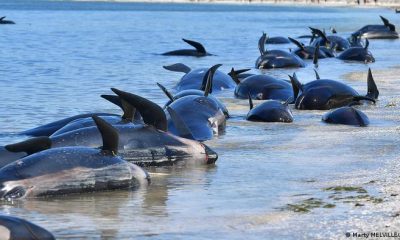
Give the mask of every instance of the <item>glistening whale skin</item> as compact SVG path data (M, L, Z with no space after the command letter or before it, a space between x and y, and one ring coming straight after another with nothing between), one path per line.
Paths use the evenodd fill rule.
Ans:
M19 240L56 240L52 233L41 227L26 220L12 216L0 215L0 239Z
M41 151L13 162L5 166L0 169L0 198L5 200L33 197L39 197L44 196L109 190L127 188L134 188L149 183L149 175L139 167L122 159L121 157L117 156L119 136L117 130L99 117L93 116L94 120L101 135L99 140L102 141L101 148L94 148L79 146L53 148Z

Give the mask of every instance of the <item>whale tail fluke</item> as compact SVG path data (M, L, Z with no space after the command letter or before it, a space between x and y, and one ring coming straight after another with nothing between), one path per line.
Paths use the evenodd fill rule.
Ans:
M191 68L184 64L180 63L178 63L174 64L165 66L162 67L165 69L171 71L178 72L189 73L191 70Z
M111 155L115 155L118 153L119 137L118 131L110 124L101 118L95 115L92 118L96 124L97 127L101 134L103 143L102 149L104 154L105 153Z
M4 148L10 152L25 152L29 155L51 148L52 143L51 142L50 138L46 136L43 136L39 137L31 138L29 139L18 143L6 145Z
M367 85L368 91L366 96L373 99L378 99L379 93L379 91L372 75L371 69L369 67L367 81Z
M111 88L112 91L119 96L119 97L135 107L142 117L145 124L151 125L158 129L163 131L167 131L167 122L165 114L162 108L155 103L147 99L134 94L122 91L115 88Z

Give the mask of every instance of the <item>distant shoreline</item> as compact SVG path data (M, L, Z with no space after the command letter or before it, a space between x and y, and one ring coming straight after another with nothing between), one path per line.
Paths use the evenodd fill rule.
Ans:
M334 7L354 7L367 8L386 7L393 8L400 7L400 0L359 0L360 4L357 3L357 0L293 0L71 0L78 2L108 2L131 3L184 3L207 4L244 4L248 5L253 4L262 4L300 6L311 5L311 6Z

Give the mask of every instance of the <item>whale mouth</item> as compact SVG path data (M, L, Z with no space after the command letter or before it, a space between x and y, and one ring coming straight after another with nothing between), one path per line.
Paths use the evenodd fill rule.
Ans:
M27 192L26 192L25 188L24 188L20 186L16 186L10 190L6 190L3 188L0 192L0 199L6 200L15 199L23 198Z
M206 155L206 164L213 164L217 161L218 157L218 154L206 145L203 144L204 146L205 151Z

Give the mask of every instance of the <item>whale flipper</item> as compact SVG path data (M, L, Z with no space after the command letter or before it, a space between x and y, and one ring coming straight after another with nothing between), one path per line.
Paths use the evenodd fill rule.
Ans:
M94 115L92 118L96 124L97 127L101 134L102 138L103 146L100 148L102 148L102 152L108 155L115 155L118 153L119 137L118 131L110 124L108 123L104 120L99 117Z
M381 16L380 17L386 27L387 26L391 31L395 31L395 26L389 22L389 20Z
M167 110L171 117L173 123L175 127L179 134L179 136L190 139L195 139L189 128L179 115L170 107L168 105Z
M249 106L250 110L252 110L254 106L253 103L250 93L249 91L248 96Z
M203 54L207 54L205 49L203 45L201 43L194 41L186 39L181 39L185 42L192 46L196 49L198 53Z
M147 99L134 94L122 91L115 88L110 89L119 96L119 97L135 107L139 112L143 119L144 123L151 125L158 129L163 131L167 131L167 120L164 112L162 108L153 102Z
M288 37L289 40L299 48L303 50L304 50L304 45L298 41L290 37Z
M162 84L158 83L156 83L157 85L165 94L172 102L175 100L173 96Z
M180 63L176 63L176 64L169 65L167 66L163 66L164 69L171 71L178 72L189 73L191 70L192 69L184 64Z
M373 78L372 73L370 68L369 67L367 81L367 85L368 91L366 96L373 99L378 99L379 93L379 91Z
M51 141L49 137L45 136L44 136L32 138L29 139L18 143L6 145L5 149L11 152L25 152L29 155L38 152L51 148Z
M315 75L317 80L320 80L320 77L316 69L314 69Z
M130 104L120 99L119 96L111 95L101 95L101 97L120 107L123 112L123 116L121 118L125 120L130 121L132 122L135 118L136 109Z
M202 85L200 90L204 91L206 93L203 95L208 96L208 94L212 93L212 84L214 75L216 71L222 64L217 64L211 67L211 68L207 70L206 74L204 75Z
M364 50L365 48L367 50L369 46L369 41L366 37L365 42Z

